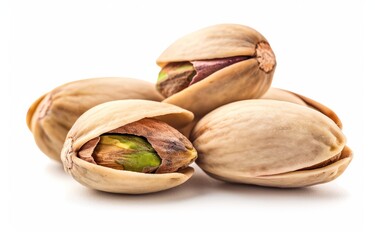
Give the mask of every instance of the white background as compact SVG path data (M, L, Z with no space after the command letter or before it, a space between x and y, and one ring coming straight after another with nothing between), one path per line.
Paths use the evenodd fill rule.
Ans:
M129 236L180 237L196 232L227 232L226 237L238 234L254 239L275 235L279 238L285 235L307 238L326 236L356 236L364 230L364 226L372 226L364 218L374 208L367 208L365 203L370 203L370 192L374 187L364 177L364 118L365 100L362 96L372 91L363 89L363 55L365 33L362 4L358 1L225 1L108 1L12 1L9 9L9 60L6 64L10 69L5 75L10 81L10 101L3 102L9 108L6 130L11 131L8 157L2 159L8 168L3 182L7 183L3 188L9 200L5 208L6 228L14 237L36 233L49 236L49 232L61 232L50 236L75 236L70 232L90 232L105 237L110 236L106 232L117 233L124 238ZM155 63L156 58L175 39L195 30L218 23L238 23L254 27L268 39L277 57L277 66L272 86L289 89L319 101L335 110L343 122L348 145L354 150L355 157L345 173L333 182L308 188L284 190L223 183L209 178L196 167L196 173L191 180L179 187L168 191L148 195L134 196L109 194L87 189L79 184L63 171L60 165L44 156L35 145L32 135L27 128L25 118L29 105L42 94L66 82L85 78L111 76L133 77L155 82L159 69Z

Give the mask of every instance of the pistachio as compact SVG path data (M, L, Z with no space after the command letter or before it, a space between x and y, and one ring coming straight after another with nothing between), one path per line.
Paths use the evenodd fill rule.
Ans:
M105 134L95 138L83 145L78 154L81 159L103 166L110 167L116 169L151 173L155 171L158 173L163 173L174 172L186 167L196 159L197 155L196 151L188 139L178 131L167 124L161 121L154 119L145 118L125 125L119 128L112 130ZM114 135L105 135L107 134L116 134Z
M202 80L210 75L215 72L223 68L233 64L240 61L248 59L248 57L228 57L230 58L217 59L201 61L183 62L170 63L163 68L160 72L157 84L157 89L163 96L168 97L184 89L189 86Z
M273 100L245 100L225 105L209 113L200 120L192 131L191 139L198 152L199 158L195 163L211 176L225 181L277 187L302 187L327 182L337 178L346 169L352 158L351 150L345 146L346 140L340 128L329 118L323 114L313 109L292 103Z
M157 84L158 91L167 98L164 101L184 108L193 112L196 117L201 117L210 111L225 104L235 101L261 97L270 86L276 65L275 56L267 40L259 33L253 29L245 26L233 24L223 24L205 28L187 35L178 40L166 49L157 60L157 64L162 67Z
M50 158L56 160L60 161L60 155L64 141L69 130L78 117L87 110L94 106L111 100L128 99L144 99L148 100L161 101L162 97L157 92L152 84L144 81L127 78L97 78L71 82L58 87L46 94L42 96L32 104L27 114L27 123L30 130L33 133L35 141L40 150Z
M61 155L65 170L69 173L79 182L84 185L101 191L136 194L160 191L177 186L188 180L193 175L193 168L188 166L197 158L197 152L189 140L178 131L190 123L193 119L193 113L172 105L158 102L142 100L119 100L105 103L93 107L77 119L67 136Z
M340 119L333 110L318 102L302 95L286 90L272 87L268 89L268 91L260 98L263 99L267 99L283 101L294 103L312 108L322 113L328 117L333 121L337 124L336 125L342 128L342 123Z
M190 82L191 82L193 77L196 73L194 67L188 62L183 62L181 63L176 63L170 64L163 68L159 74L157 86L157 89L162 95L167 97L172 95L175 93L180 91L189 86Z
M99 165L116 169L147 173L155 171L159 167L161 160L159 156L146 139L132 135L117 135L103 135L86 143L78 153L78 156L85 160L87 158ZM84 154L86 149L92 147L92 141L97 144L91 156L86 157Z

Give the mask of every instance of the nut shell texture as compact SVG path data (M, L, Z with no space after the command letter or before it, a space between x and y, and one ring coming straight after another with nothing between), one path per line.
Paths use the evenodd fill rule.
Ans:
M183 127L190 123L194 117L192 113L176 106L164 103L142 100L118 100L97 105L86 112L77 120L68 134L61 155L65 170L73 176L77 181L86 186L95 189L108 192L135 194L155 192L171 188L180 185L190 178L194 172L193 168L189 167L173 173L155 174L140 173L113 169L93 164L80 159L77 155L80 148L87 142L92 139L112 130L144 118L152 118L160 120L178 129Z
M346 140L339 127L328 117L310 108L292 103L273 100L246 100L225 105L213 111L201 119L192 131L191 139L198 152L198 158L196 162L205 172L219 179L236 182L278 187L300 187L329 181L340 175L352 158L350 149L345 147ZM301 170L321 163L341 153L339 160L324 167L319 167L309 170Z
M185 36L178 40L165 50L157 60L158 65L162 67L171 62L181 62L199 60L205 60L241 56L248 56L249 59L238 62L217 71L200 81L165 99L164 102L170 103L184 108L193 112L196 117L201 117L212 110L225 104L235 101L261 97L267 90L271 84L276 65L275 57L265 38L255 30L249 27L233 24L223 24L205 28ZM262 66L268 66L263 69Z
M144 99L148 100L161 101L162 97L154 88L152 83L134 79L126 78L118 78L99 78L82 80L68 83L58 87L50 92L42 96L32 104L27 114L27 124L34 136L35 141L38 146L48 157L59 161L62 147L67 134L75 121L85 111L98 104L114 100L127 99Z
M294 103L305 106L308 106L319 111L330 118L341 128L342 128L342 123L340 119L333 110L314 100L299 94L287 90L275 88L270 87L268 90L261 98L262 99L269 99L274 100L285 101Z
M249 27L236 24L221 24L204 28L189 34L177 40L162 53L157 60L157 64L161 67L171 62L178 62L198 60L204 60L237 56L254 56L256 52L256 44L260 42L267 42L265 38L257 31Z

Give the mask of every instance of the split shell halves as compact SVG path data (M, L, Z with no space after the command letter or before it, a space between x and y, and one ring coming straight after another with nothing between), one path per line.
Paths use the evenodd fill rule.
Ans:
M179 185L185 182L192 176L194 169L190 167L171 173L156 174L140 173L123 170L118 170L90 163L79 158L77 154L81 147L90 140L112 130L133 122L146 118L150 118L162 121L177 129L179 129L190 123L194 117L192 113L179 107L164 103L142 100L118 100L97 105L86 112L77 120L68 134L62 151L61 156L64 165L64 169L74 177L80 183L88 187L107 192L135 194L155 192L171 188Z
M233 64L217 71L200 81L165 99L164 102L170 103L181 107L193 112L196 117L201 117L212 110L225 104L236 101L253 98L257 98L263 95L271 85L272 79L276 66L276 62L274 54L267 40L258 32L250 27L234 24L221 24L202 29L187 35L179 39L171 45L161 54L157 60L157 64L162 67L170 63L203 60L207 60L241 56L249 57L247 59Z

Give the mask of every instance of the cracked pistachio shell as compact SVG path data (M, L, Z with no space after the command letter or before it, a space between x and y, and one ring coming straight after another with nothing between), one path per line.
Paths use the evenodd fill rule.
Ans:
M206 173L215 178L226 181L276 187L302 187L331 181L341 175L352 159L352 151L345 146L346 140L340 128L328 117L310 108L287 102L272 100L245 100L225 105L209 113L198 122L192 132L191 139L198 152L198 158L196 162ZM333 161L326 161L335 157L338 157Z
M157 60L157 64L162 67L171 62L179 62L199 60L206 60L239 56L248 56L249 58L221 69L217 71L200 81L165 99L164 102L170 103L184 108L193 112L197 118L202 116L214 109L228 103L235 101L253 98L258 98L265 93L271 84L276 65L275 57L266 39L258 32L250 27L234 24L221 24L202 29L187 35L179 39L167 48L160 56Z
M114 100L127 99L142 99L158 101L162 100L161 95L154 89L154 85L148 82L129 78L111 77L105 78L97 78L75 81L60 86L42 96L32 104L27 113L27 124L34 137L35 142L42 152L52 159L60 161L60 154L64 141L69 130L80 115L92 107L98 104Z
M263 99L269 99L274 100L285 101L295 103L301 105L310 107L315 109L319 111L330 118L333 121L342 129L342 123L341 121L334 111L320 103L314 100L304 96L287 90L272 87L268 89L268 91L260 98Z
M85 112L75 123L68 134L61 153L61 157L65 171L71 174L75 180L87 187L107 192L117 193L138 194L154 192L165 190L179 185L185 182L192 176L194 169L190 167L172 173L154 174L141 173L123 170L118 170L94 164L81 159L77 155L82 146L88 141L112 130L133 122L146 118L153 118L164 122L177 129L184 127L192 121L194 117L192 113L179 107L164 103L142 100L118 100L98 105Z

